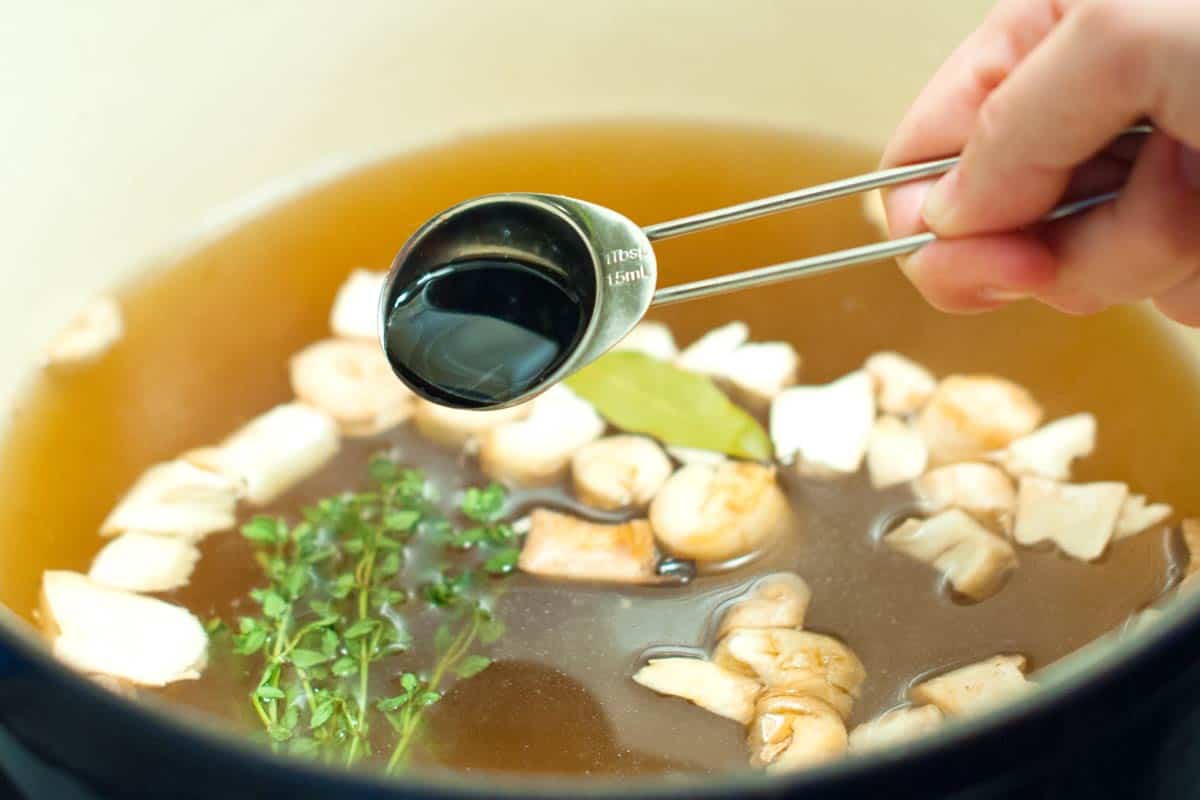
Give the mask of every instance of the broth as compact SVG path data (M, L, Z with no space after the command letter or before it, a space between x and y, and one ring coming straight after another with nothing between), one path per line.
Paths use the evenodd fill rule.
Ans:
M101 542L95 531L115 501L146 466L219 439L251 417L290 397L286 359L327 332L328 308L338 285L354 267L384 268L408 234L429 216L466 197L497 191L538 191L583 197L649 223L864 171L874 160L863 150L798 134L696 124L639 122L556 127L469 138L369 166L260 213L127 288L121 296L128 331L117 347L94 366L42 373L20 400L3 450L0 474L0 600L31 621L41 575L48 568L85 571ZM428 713L427 734L413 756L418 767L594 775L744 769L743 726L635 685L628 677L654 647L706 646L713 614L758 574L792 569L811 583L814 598L805 627L840 637L860 656L869 674L851 723L866 720L900 701L907 686L920 674L1004 652L1022 652L1037 670L1116 626L1159 595L1171 579L1170 541L1157 530L1116 543L1098 564L1079 563L1050 550L1020 549L1021 565L1002 592L983 602L964 606L936 591L936 572L877 543L882 524L912 501L906 490L872 492L863 476L830 483L785 478L795 516L794 533L757 560L720 574L702 575L686 587L596 588L513 575L498 608L509 630L493 648L494 666L456 685ZM684 343L730 319L746 319L756 340L786 339L803 354L802 383L821 383L858 367L869 353L886 348L909 354L938 372L993 372L1026 385L1053 417L1089 410L1099 418L1099 447L1076 468L1076 479L1120 480L1187 515L1200 514L1200 485L1190 475L1200 437L1200 375L1165 328L1141 308L1116 309L1090 318L1069 318L1028 303L980 317L947 317L928 308L892 266L881 264L656 311ZM666 242L657 247L661 286L861 243L875 236L854 201L843 201ZM402 428L371 440L347 440L332 463L270 508L291 515L305 502L358 485L369 454L393 445L446 490L482 482L474 466ZM229 532L208 537L190 586L165 596L207 617L235 618L245 593L262 579L243 537ZM245 698L254 678L216 652L202 680L172 685L162 694L248 731L258 729ZM561 490L514 496L517 507L550 504L579 510Z

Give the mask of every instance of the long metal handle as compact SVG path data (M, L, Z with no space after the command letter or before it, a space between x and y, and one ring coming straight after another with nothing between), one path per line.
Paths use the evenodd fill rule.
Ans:
M660 306L782 281L805 275L811 275L853 265L889 258L914 252L937 238L934 233L923 233L907 237L829 253L798 260L663 288L656 291L651 302L651 306ZM1111 192L1059 206L1044 218L1044 222L1063 218L1115 199L1119 193Z

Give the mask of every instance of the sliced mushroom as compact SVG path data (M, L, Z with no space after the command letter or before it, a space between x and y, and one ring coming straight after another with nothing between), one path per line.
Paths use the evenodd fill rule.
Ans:
M629 333L612 348L615 351L636 351L662 361L673 362L678 355L678 349L673 335L669 327L664 323L652 321L641 321Z
M917 478L925 471L928 461L928 449L922 437L896 416L885 415L876 420L869 437L866 458L870 478L874 488L883 489L902 484Z
M1070 476L1071 463L1076 459L1090 455L1095 448L1097 423L1093 414L1080 413L1054 421L1014 441L1005 449L992 455L992 459L999 463L1013 476L1034 476L1057 480L1067 480Z
M936 468L914 482L914 491L921 502L933 513L951 508L958 508L978 515L994 515L1008 526L1016 509L1017 494L1012 481L1000 468L986 464L971 462L963 462Z
M1042 410L1027 391L1012 382L997 377L956 375L943 379L919 415L917 426L930 448L932 464L942 464L979 458L992 451L1003 449L1019 438L1032 432L1041 420Z
M239 481L181 460L155 465L147 470L121 500L101 525L100 535L110 536L132 530L198 539L208 534L232 528L235 522L235 507L242 490Z
M693 464L681 468L663 485L650 506L649 518L657 540L674 556L704 561L724 561L758 551L786 528L791 516L786 498L776 483L773 469L755 463L728 461L717 465Z
M1138 494L1129 494L1122 505L1113 536L1114 541L1134 536L1162 523L1171 517L1173 510L1170 505L1158 503L1148 504L1146 496Z
M940 709L933 705L910 706L890 710L869 722L858 725L849 733L849 751L854 752L865 752L906 743L936 730L942 723L944 718Z
M113 588L136 592L164 592L186 585L200 556L199 551L191 541L185 538L134 531L123 534L109 542L93 560L88 577L96 582Z
M764 409L783 389L795 383L800 365L800 358L792 345L785 342L755 342L741 345L733 352L720 372L720 376L730 384L738 397L748 404Z
M787 693L772 692L763 695L756 704L754 720L749 729L747 742L751 755L751 764L773 773L793 771L807 768L833 760L844 754L847 749L847 734L844 721L836 710L818 698Z
M331 310L330 325L334 334L339 337L363 339L375 342L378 336L378 312L381 293L388 273L356 269L351 273L338 290Z
M1018 655L1001 655L954 670L916 685L909 693L915 702L934 704L946 715L951 716L978 713L1020 696L1035 686L1026 679L1024 673L1026 659Z
M708 375L721 376L728 365L731 357L736 350L748 341L749 329L745 322L735 321L709 331L682 351L675 360L675 365L682 369Z
M862 198L862 212L864 217L877 231L884 238L890 237L886 211L881 190L876 189L863 193Z
M869 376L863 371L857 371L824 386L798 386L783 391L773 402L770 414L770 431L778 458L786 464L794 460L801 474L820 476L852 474L858 470L865 456L875 418L874 394Z
M1017 565L1016 552L1007 541L989 531L960 509L951 509L925 520L910 519L883 537L883 541L897 551L929 564L940 571L957 592L980 601L995 593L1003 584L1006 577Z
M574 489L580 500L589 506L610 510L630 508L645 508L673 472L673 465L661 447L651 439L642 436L619 435L599 439L584 446L574 454L571 462Z
M246 496L251 503L261 505L269 503L316 472L337 453L339 446L337 424L328 414L301 403L290 403L278 406L250 421L218 446L195 451L186 456L193 464L217 471L241 483L246 488Z
M732 630L721 640L713 654L713 662L729 670L757 678L770 690L820 699L832 706L844 718L848 718L866 675L863 665L851 650L838 640L819 634L787 628L746 628Z
M370 436L389 429L404 422L412 412L415 396L394 374L378 344L367 340L331 339L311 345L293 356L290 365L290 376L293 389L298 399L326 413L336 421L344 434L355 436Z
M57 334L46 349L45 362L52 365L78 363L93 360L108 351L124 335L124 324L121 310L116 300L110 297L100 297L91 302L71 320L67 326Z
M438 405L423 399L417 399L414 406L414 422L419 432L434 443L449 447L457 448L465 446L490 430L505 424L522 419L529 414L532 402L495 410L474 410L456 409Z
M756 699L763 689L757 680L724 669L706 660L684 657L651 659L632 676L635 682L658 693L683 698L715 714L746 724L753 718Z
M735 602L722 617L718 635L719 639L735 629L750 628L801 628L813 593L808 585L800 576L793 573L783 572L765 576L755 582L744 597Z
M519 559L519 568L526 573L577 580L639 583L652 580L655 575L656 557L653 534L649 524L643 519L612 525L595 523L550 510L536 509L530 516L530 530L525 539Z
M865 362L864 369L871 379L877 394L878 405L883 412L901 416L915 413L923 407L933 394L937 385L934 375L923 366L899 353L884 351L872 355Z
M715 466L729 459L725 454L715 451L687 447L668 445L666 450L670 456L683 465L688 465L697 463Z
M550 486L564 477L576 452L603 434L606 424L591 405L560 383L533 400L529 416L522 420L508 422L493 428L482 435L479 456L480 466L487 475L495 480L523 487Z
M1013 535L1018 544L1029 545L1044 541L1052 541L1066 554L1082 560L1094 560L1102 554L1112 538L1122 508L1129 491L1124 483L1102 482L1083 484L1067 484L1040 478L1027 477L1020 480L1016 518Z
M84 673L105 675L140 685L161 686L177 681L197 678L205 667L208 638L198 619L186 609L152 598L103 586L78 573L48 570L42 578L42 612L54 655Z

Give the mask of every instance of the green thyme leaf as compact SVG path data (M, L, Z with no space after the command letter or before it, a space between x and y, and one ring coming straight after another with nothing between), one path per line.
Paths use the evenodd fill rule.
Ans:
M512 572L516 567L518 563L520 554L520 550L516 548L510 547L501 550L492 555L484 564L484 570L490 574L495 575L506 575Z
M454 667L455 674L460 678L464 679L469 678L487 669L493 663L490 658L476 654L467 656Z
M324 663L329 660L328 656L318 651L302 648L294 648L290 654L290 660L296 666L303 669Z

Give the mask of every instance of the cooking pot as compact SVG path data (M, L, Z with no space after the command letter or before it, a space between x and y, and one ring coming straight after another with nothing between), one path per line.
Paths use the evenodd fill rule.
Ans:
M5 224L0 352L0 400L9 405L42 342L88 297L261 206L359 162L465 132L554 120L660 115L814 130L879 146L922 82L989 5L981 0L796 0L739 4L693 0L629 0L551 4L538 0L316 3L283 2L178 4L126 0L101 4L46 2L26 5L0 22L0 120L5 153L0 169ZM41 798L370 798L540 796L866 798L1059 796L1200 798L1200 596L1169 611L1164 624L1137 636L1096 644L1039 677L1043 691L994 715L953 725L908 749L850 760L787 778L740 776L694 783L631 781L609 784L392 780L340 773L270 757L256 748L157 707L129 704L56 665L28 625L6 612L0 625L0 766L14 795ZM1200 355L1200 336L1179 330L1179 338ZM34 527L2 536L37 536Z

